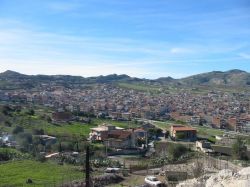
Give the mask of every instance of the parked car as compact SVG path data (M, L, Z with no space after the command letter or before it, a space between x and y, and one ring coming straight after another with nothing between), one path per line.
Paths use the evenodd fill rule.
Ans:
M105 171L107 173L119 173L120 172L120 168L117 168L113 167L115 168L108 167L110 168L106 168Z
M160 181L154 176L149 176L145 177L145 183L151 186L156 187L161 187L163 185L161 181Z

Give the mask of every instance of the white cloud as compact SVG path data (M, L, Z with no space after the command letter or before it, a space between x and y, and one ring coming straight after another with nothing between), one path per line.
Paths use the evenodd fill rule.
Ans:
M250 54L244 53L240 53L239 56L244 59L249 60L250 60Z
M177 48L172 48L170 49L170 53L175 54L182 54L193 53L194 51L190 49L186 48L182 48L176 47Z
M77 1L64 2L60 1L55 1L53 2L49 2L48 4L48 8L53 11L60 12L65 12L74 11L80 8L81 7L81 3L80 3Z

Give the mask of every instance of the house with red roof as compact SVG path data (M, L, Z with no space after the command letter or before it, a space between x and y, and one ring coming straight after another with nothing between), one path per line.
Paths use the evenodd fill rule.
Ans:
M134 148L136 147L135 138L135 134L133 130L131 129L126 130L122 128L117 127L109 124L104 124L94 128L91 128L91 131L89 135L89 139L92 141L100 141L102 142L109 147L119 149Z
M196 141L197 137L196 135L197 133L196 129L186 126L178 125L172 125L170 129L170 135L173 140L188 141Z

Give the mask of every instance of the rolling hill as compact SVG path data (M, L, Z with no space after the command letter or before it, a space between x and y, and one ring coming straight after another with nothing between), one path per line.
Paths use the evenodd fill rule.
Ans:
M175 79L171 77L164 77L153 80L145 79L133 78L127 75L119 75L115 74L104 76L91 77L85 78L80 76L60 75L26 75L16 72L8 70L0 74L0 89L13 89L30 88L34 88L39 85L47 83L69 87L78 87L83 85L100 84L107 83L105 84L127 83L134 84L132 83L139 84L137 83L149 85L155 84L165 86L175 86L182 87L209 86L242 87L250 87L250 73L240 70L235 69L224 72L220 71L216 71L205 73L195 75L180 79Z
M181 79L178 80L179 83L186 85L193 86L200 85L219 86L217 85L224 86L250 86L250 73L244 71L238 70L232 70L224 72L219 71L215 71L207 73L200 74L188 77Z

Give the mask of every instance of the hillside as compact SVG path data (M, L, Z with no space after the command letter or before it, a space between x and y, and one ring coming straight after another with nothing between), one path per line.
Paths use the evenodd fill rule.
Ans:
M59 86L63 86L72 88L77 87L77 88L87 86L85 85L100 84L104 83L109 84L125 83L150 86L154 85L163 86L193 87L200 86L209 86L244 87L250 87L250 73L244 71L238 70L232 70L224 72L216 71L205 73L195 75L180 79L175 79L171 77L164 77L153 80L136 78L133 78L127 75L119 75L115 74L104 76L91 77L85 78L80 76L60 75L26 75L16 72L8 70L0 74L0 89L26 89L35 88L40 85L45 84L51 84Z
M99 83L101 84L103 83L124 82L136 81L140 81L140 79L134 78L132 78L126 75L118 75L114 74L105 76L92 77L86 78L80 76L62 75L26 75L18 73L13 71L8 70L0 74L0 89L26 89L37 88L35 87L40 86L43 84L52 84L58 86L63 86L72 88L77 87Z
M211 86L215 85L228 86L250 86L250 73L244 71L238 70L232 70L224 72L219 71L215 71L207 73L200 74L192 76L178 80L178 82L184 85L207 85Z

